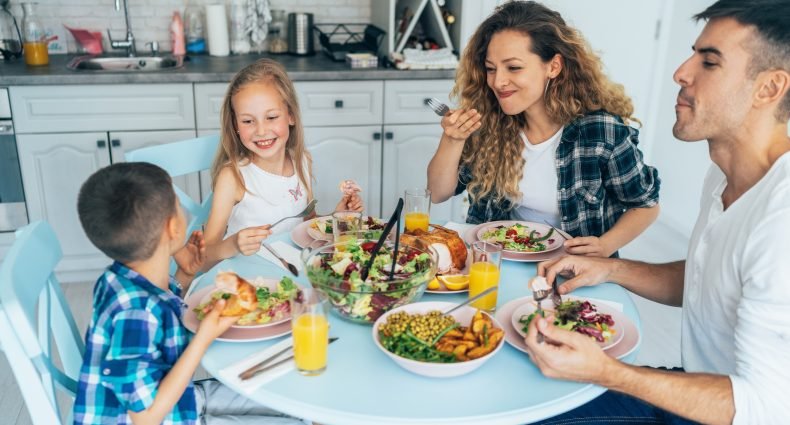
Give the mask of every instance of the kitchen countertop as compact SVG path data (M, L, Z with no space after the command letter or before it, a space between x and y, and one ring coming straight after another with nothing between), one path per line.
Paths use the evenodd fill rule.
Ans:
M205 55L189 56L183 68L171 70L136 72L76 71L66 68L66 65L75 55L50 55L50 64L46 66L29 67L21 60L0 62L0 85L6 86L19 85L109 84L150 83L192 83L229 82L234 74L245 66L260 58L270 57L283 64L293 81L330 80L437 79L454 79L455 70L399 70L392 68L360 69L352 69L344 62L335 62L320 52L312 56L302 57L287 55L252 54L235 56L215 57Z

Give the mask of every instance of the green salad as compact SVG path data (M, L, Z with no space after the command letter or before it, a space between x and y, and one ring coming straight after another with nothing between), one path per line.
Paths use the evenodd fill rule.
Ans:
M366 281L361 280L361 271L373 254L376 242L353 240L340 248L330 252L321 252L312 257L307 266L308 278L313 286L326 293L334 308L340 315L355 321L371 323L384 313L396 307L410 302L424 291L425 286L435 272L432 259L429 254L412 247L400 246L392 280L388 279L393 263L393 248L385 246L376 254Z
M541 252L546 250L548 245L555 241L551 237L555 229L550 229L545 235L520 223L516 223L510 226L505 226L501 225L488 229L482 235L482 240L500 245L504 250L522 252Z

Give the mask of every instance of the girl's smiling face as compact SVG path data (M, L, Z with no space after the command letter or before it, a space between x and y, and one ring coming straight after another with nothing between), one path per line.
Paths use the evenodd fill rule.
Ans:
M234 111L236 128L241 142L248 150L254 154L253 162L258 159L267 160L280 160L285 157L286 146L290 133L290 126L295 124L284 100L274 85L266 82L246 84L232 97L231 101Z

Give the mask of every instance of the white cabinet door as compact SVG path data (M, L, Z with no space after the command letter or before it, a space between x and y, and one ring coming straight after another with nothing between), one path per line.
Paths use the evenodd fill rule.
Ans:
M409 188L427 188L427 167L438 146L442 131L441 127L435 123L425 125L408 125L384 126L385 137L383 155L382 203L383 215L390 215L394 210L399 198L404 196L404 191ZM463 208L460 195L440 204L431 204L431 223L443 224L452 219L457 220L461 215L460 211L456 209Z
M92 269L100 269L106 266L109 260L94 247L83 232L77 213L77 199L80 187L89 176L99 169L110 164L109 148L105 131L94 133L82 133L35 135L17 135L17 142L30 221L45 220L51 224L55 231L63 249L64 259L58 266L58 271L76 271Z
M314 195L318 201L317 210L320 214L327 214L333 211L340 198L339 183L346 179L353 179L361 186L367 214L380 216L381 186L381 126L350 126L348 127L305 127L305 141L313 159L313 174L315 178Z
M170 131L130 132L111 132L110 136L112 159L113 163L121 162L125 160L125 153L145 147L181 141L195 138L195 131L191 130L175 130ZM201 197L199 176L197 172L186 175L175 177L173 182L195 201L200 201Z

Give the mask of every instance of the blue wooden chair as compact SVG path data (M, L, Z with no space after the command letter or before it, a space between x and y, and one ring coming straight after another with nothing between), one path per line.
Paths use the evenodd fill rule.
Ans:
M84 343L79 333L59 283L54 274L55 267L62 257L61 247L52 228L47 222L38 221L18 230L16 240L0 266L0 341L24 399L34 424L61 424L55 392L56 388L63 390L73 398L77 388L77 381L84 351ZM60 369L53 361L53 340L61 363Z
M147 147L125 153L125 159L129 162L148 162L163 168L171 177L175 177L195 172L206 170L210 168L219 144L219 135L208 136L155 146ZM200 228L207 220L211 205L213 194L209 195L202 203L195 201L174 184L174 189L182 206L191 216L187 229L187 235Z

